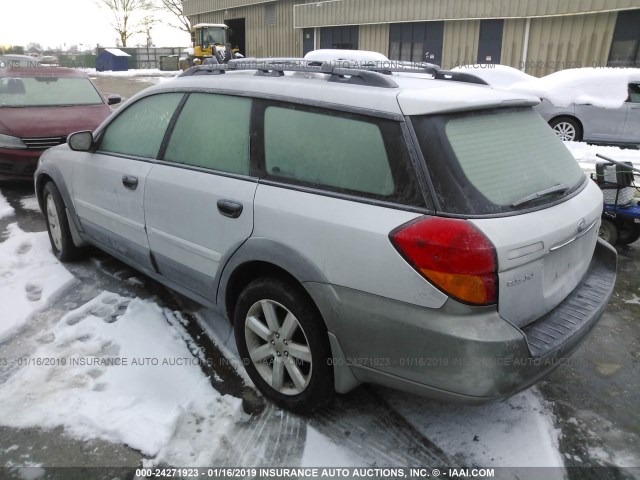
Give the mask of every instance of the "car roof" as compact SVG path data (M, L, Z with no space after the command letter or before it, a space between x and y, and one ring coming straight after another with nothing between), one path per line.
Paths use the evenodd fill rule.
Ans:
M319 70L328 66L325 61L318 67L314 69L308 70L304 68L289 70L277 66L270 74L260 67L237 70L235 66L230 70L220 66L209 66L195 67L179 78L147 89L139 95L149 95L166 91L204 90L236 95L277 99L301 103L319 103L396 115L420 115L509 106L530 106L538 104L540 100L536 97L524 94L494 90L485 85L480 85L447 79L447 75L441 75L443 79L438 80L425 71L413 70L386 74L354 68L339 71L344 75L323 73ZM237 65L250 65L261 60L249 59L245 61L238 61ZM352 80L360 75L364 78ZM275 59L263 59L268 62ZM221 72L214 69L226 70Z

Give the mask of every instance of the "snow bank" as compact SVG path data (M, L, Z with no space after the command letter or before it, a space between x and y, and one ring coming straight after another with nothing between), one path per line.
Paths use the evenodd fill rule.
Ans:
M18 428L34 427L49 428L63 426L66 432L80 438L99 438L128 445L150 456L155 456L154 462L163 461L173 465L203 466L207 464L225 433L241 414L241 400L231 397L222 397L212 387L183 338L186 333L180 326L182 318L150 301L126 298L113 293L103 292L91 301L66 315L49 331L41 333L40 344L30 359L53 359L53 366L39 366L35 364L23 366L0 387L0 424Z
M598 107L611 108L620 108L628 97L628 84L631 79L640 80L640 69L592 68L580 68L563 70L538 79L534 78L530 80L516 83L505 88L510 91L529 94L548 100L557 107L566 107L572 104L590 104Z
M554 425L554 417L548 404L534 387L511 398L505 402L481 406L468 406L453 404L445 404L394 392L385 392L385 398L406 420L449 455L463 459L466 466L496 467L563 467L564 463L559 450L559 431ZM517 477L517 468L513 475Z
M14 210L2 194L0 191L0 218L2 218L10 216L14 214Z
M4 341L9 337L24 327L34 313L44 308L62 291L74 282L74 278L58 261L51 252L50 241L46 232L30 233L24 233L15 223L8 226L9 236L4 242L0 243L0 305L2 305L2 316L0 322L0 342Z
M583 170L587 173L595 172L596 163L605 161L595 156L598 153L618 161L631 162L636 168L640 168L640 150L624 149L611 146L602 146L592 145L582 142L565 142L565 144L574 157L578 162Z
M78 69L93 77L174 77L182 72L180 71L165 71L158 69L133 69L126 71L107 71L99 72L94 68L88 68L84 69Z

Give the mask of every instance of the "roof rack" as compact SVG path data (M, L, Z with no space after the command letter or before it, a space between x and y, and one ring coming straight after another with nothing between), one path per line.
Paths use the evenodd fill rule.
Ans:
M298 58L284 57L280 58L252 58L234 59L225 64L219 64L215 59L203 65L190 68L178 76L211 75L223 74L227 71L255 70L257 76L281 77L286 72L318 73L330 75L329 82L336 82L380 87L385 88L398 88L398 84L389 77L394 73L414 73L431 75L434 79L455 81L487 85L487 81L468 73L455 71L441 70L439 66L431 63L410 63L398 61L355 61L347 60L323 61Z
M363 85L386 88L398 88L397 84L390 78L379 73L365 69L354 69L333 65L329 62L323 62L319 65L315 62L298 58L278 58L256 59L248 58L233 60L225 64L210 63L190 68L179 76L188 76L214 74L223 74L227 71L255 70L257 76L271 76L278 77L283 76L285 72L298 72L326 74L330 75L329 81L333 82Z

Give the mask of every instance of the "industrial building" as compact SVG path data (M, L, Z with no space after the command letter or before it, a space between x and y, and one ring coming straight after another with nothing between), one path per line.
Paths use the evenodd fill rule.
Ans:
M568 68L591 66L640 66L640 0L330 0L320 1L298 0L183 0L185 13L193 23L225 23L232 28L232 44L250 57L300 56L316 48L342 48L379 51L394 60L429 61L450 68L463 64L499 63L515 67L537 76Z

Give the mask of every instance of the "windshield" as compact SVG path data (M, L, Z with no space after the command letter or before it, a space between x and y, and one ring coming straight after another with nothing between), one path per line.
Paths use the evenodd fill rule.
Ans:
M441 211L454 214L471 215L500 214L548 204L573 192L581 186L585 177L579 166L568 150L540 116L530 108L499 109L435 116L418 116L411 119L431 177L435 195Z
M92 105L104 103L102 98L88 78L60 77L10 77L0 77L0 107L38 107L68 105Z
M214 44L217 45L224 45L225 41L225 29L220 27L211 27L207 28L202 28L202 45L206 46Z

